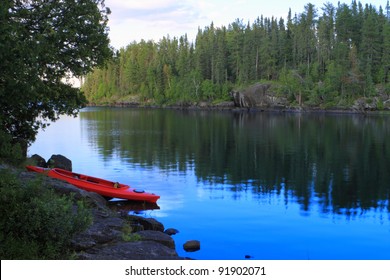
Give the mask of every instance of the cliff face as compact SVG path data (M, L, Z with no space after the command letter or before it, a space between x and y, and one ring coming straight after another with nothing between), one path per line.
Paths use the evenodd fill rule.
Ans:
M262 84L258 83L254 85L239 91L232 91L231 93L235 106L241 108L259 108L282 109L287 108L288 103L286 98L276 97L276 95L270 91L271 87L271 84Z

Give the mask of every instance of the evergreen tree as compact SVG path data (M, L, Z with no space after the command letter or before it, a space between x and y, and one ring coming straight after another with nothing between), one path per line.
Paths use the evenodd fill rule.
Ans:
M381 68L380 70L382 74L379 79L382 83L389 85L390 81L390 17L387 17L387 19L384 23L382 30L383 34L383 42L382 55ZM387 90L388 90L387 94L390 94L390 87L388 86ZM389 2L388 2L387 6L390 10L389 6Z
M327 66L334 58L334 50L336 38L335 37L334 23L335 13L335 7L330 3L326 3L322 9L324 14L319 18L318 27L318 45L317 49L318 53L318 62L320 66L319 71L322 76L326 73Z
M199 28L194 44L190 44L186 35L179 38L165 37L157 43L150 41L134 42L120 51L105 68L98 69L92 74L88 75L83 88L89 100L102 100L130 95L139 95L144 102L185 104L204 100L211 101L226 97L231 87L243 87L264 80L273 81L281 87L280 92L287 94L291 102L301 105L345 104L351 104L355 98L376 94L378 89L385 88L389 80L390 54L389 40L390 7L376 9L370 5L363 6L360 2L353 0L350 5L340 3L336 6L326 2L319 10L312 4L305 5L302 13L293 15L290 9L286 20L260 16L252 23L243 24L243 20L237 19L227 26L216 27L213 23L203 29Z
M374 82L378 82L376 80L377 73L381 64L381 36L379 26L378 14L372 6L367 5L364 11L365 17L362 28L362 40L361 44L362 48L361 52L362 68L365 72L366 80L367 87L372 88Z

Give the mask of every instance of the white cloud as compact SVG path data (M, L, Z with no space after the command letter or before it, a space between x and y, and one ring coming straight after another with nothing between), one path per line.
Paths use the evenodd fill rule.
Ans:
M313 3L317 8L321 8L326 1L322 0L297 0L293 1L289 0L280 0L272 2L268 0L184 0L180 1L174 0L105 0L106 6L110 8L112 12L109 18L109 22L111 43L116 49L126 46L133 41L148 40L153 40L157 42L164 36L177 37L187 34L190 40L194 40L197 33L198 27L203 28L210 25L213 21L215 26L219 27L223 25L226 26L238 19L243 20L244 23L250 22L254 22L256 18L262 15L266 17L286 18L290 7L293 13L303 13L305 5L309 2ZM378 7L379 3L385 6L387 0L371 0L372 4ZM338 0L327 0L337 6ZM349 5L351 0L341 1Z
M142 1L136 0L130 0L126 1L122 0L106 0L106 6L111 5L111 7L116 8L121 8L138 10L153 9L157 9L162 8L173 5L178 1L172 0L140 0Z
M133 41L140 41L141 39L157 41L167 35L179 37L192 30L197 28L196 22L202 19L201 10L196 2L167 0L159 1L154 0L134 1L106 0L106 6L110 8L112 12L109 18L111 44L116 48L124 47Z

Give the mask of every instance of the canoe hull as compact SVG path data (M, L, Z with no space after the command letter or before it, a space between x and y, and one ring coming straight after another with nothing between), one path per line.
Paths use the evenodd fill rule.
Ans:
M152 203L156 203L160 196L150 193L142 191L132 188L127 185L103 179L72 172L63 169L57 168L43 168L35 166L26 166L26 170L39 173L44 174L50 177L65 181L81 189L92 192L95 192L105 197L114 198L118 198L136 201L143 201Z

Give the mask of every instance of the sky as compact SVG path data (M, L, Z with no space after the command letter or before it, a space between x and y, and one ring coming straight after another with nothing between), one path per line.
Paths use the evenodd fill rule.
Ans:
M109 33L111 44L116 50L126 46L135 41L138 42L142 39L146 41L151 40L157 42L165 36L178 37L187 34L189 40L194 42L199 26L202 30L213 22L216 27L226 26L238 19L252 23L262 15L269 18L273 16L277 18L284 17L286 20L290 7L293 15L302 13L306 4L310 2L317 8L320 13L324 3L328 2L333 3L336 7L339 0L218 0L105 0L106 6L110 8L112 13L109 17ZM362 5L371 4L378 9L379 6L386 7L387 0L361 0ZM340 0L341 3L351 4L353 0Z

